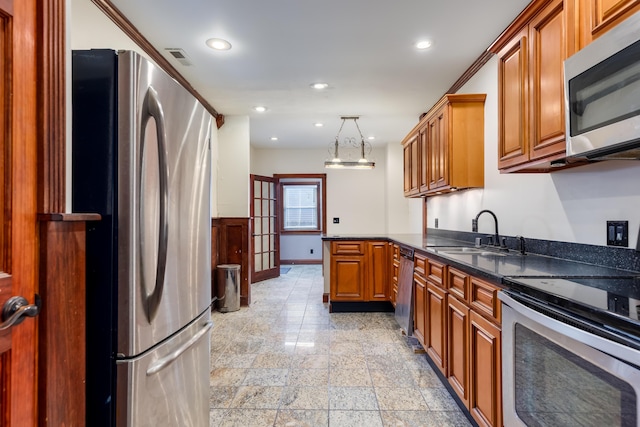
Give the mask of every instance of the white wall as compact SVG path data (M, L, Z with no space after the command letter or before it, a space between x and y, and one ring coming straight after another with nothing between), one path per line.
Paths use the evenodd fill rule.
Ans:
M275 174L292 174L327 173L327 234L366 234L387 232L387 197L386 150L382 148L374 148L372 155L377 163L374 170L352 170L324 169L324 162L327 157L327 151L323 149L267 149L251 148L251 173L267 176ZM340 224L333 224L332 219L337 216L340 220Z
M392 142L387 145L387 183L386 190L388 203L386 207L387 213L387 232L393 234L416 233L421 233L422 225L422 207L423 199L407 198L404 197L403 147L399 142Z
M481 209L489 209L495 212L499 220L500 233L506 235L521 235L532 238L600 245L606 245L606 220L629 220L629 246L635 248L640 222L640 189L638 185L640 174L640 161L609 161L546 174L500 174L497 169L498 114L497 95L497 58L493 57L458 93L486 93L485 116L485 189L469 190L442 196L433 197L428 199L428 227L434 227L434 219L439 218L439 228L464 231L471 231L471 221ZM493 221L490 216L484 215L480 219L479 232L493 233Z
M249 217L249 186L250 164L249 123L249 116L225 116L225 123L218 131L218 160L216 167L217 185L218 217Z

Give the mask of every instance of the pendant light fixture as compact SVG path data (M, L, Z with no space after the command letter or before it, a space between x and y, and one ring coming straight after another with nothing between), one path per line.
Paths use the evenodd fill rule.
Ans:
M357 121L360 116L341 116L342 122L338 132L335 138L335 142L330 143L328 150L330 155L334 155L331 160L326 160L324 164L325 168L334 168L338 169L342 168L355 169L373 169L376 163L366 157L371 154L372 148L370 143L366 142L358 125ZM353 120L360 137L360 142L354 137L346 138L340 143L340 134L344 125L347 120ZM348 150L348 155L347 159L342 159L339 154L339 148L343 148L343 153ZM359 158L355 160L351 158L352 152L356 152L359 148Z

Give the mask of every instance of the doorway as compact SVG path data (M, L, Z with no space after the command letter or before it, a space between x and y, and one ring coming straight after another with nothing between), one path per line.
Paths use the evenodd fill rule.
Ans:
M322 264L322 234L326 232L326 174L274 174L278 182L278 207L280 219L279 234L279 244L280 264Z

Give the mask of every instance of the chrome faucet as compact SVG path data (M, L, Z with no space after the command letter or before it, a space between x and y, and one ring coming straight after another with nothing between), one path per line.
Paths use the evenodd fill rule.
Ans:
M480 211L474 219L472 219L472 232L478 232L478 220L480 216L484 213L489 213L493 217L495 225L495 233L493 243L495 246L499 246L502 248L506 248L505 244L501 240L499 235L498 226L498 220L496 215L490 210L485 209Z

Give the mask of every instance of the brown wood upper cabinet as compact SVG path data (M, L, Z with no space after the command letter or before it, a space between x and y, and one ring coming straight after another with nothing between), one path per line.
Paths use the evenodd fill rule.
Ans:
M633 14L640 10L640 0L533 0L491 46L488 51L498 54L499 102L499 124L498 167L501 172L547 172L551 170L553 161L564 158L566 150L565 131L563 64L565 59Z
M404 158L404 196L409 197L419 197L439 194L465 188L480 187L484 186L484 108L485 94L447 94L440 99L403 140Z
M563 61L575 50L569 46L567 35L569 24L562 0L534 0L489 49L498 55L499 101L499 124L498 167L503 172L528 171L548 171L551 167L551 161L565 157L563 66Z
M580 30L577 37L578 48L582 48L614 27L627 18L640 10L640 0L579 0L577 3L579 8L578 13L580 25Z

